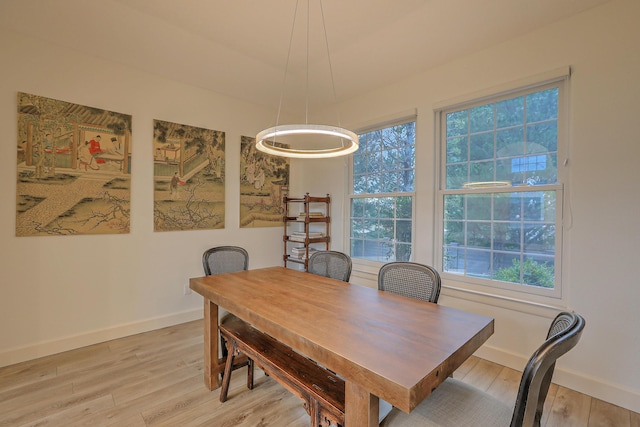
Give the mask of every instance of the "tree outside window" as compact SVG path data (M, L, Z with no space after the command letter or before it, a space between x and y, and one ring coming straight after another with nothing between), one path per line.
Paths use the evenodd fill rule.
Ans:
M357 258L382 262L410 260L412 252L413 200L415 169L415 120L364 132L360 136L360 148L353 156L350 212L350 253L353 258Z
M558 135L561 82L477 105L473 104L442 112L442 170L440 192L442 203L442 271L474 280L487 280L494 284L507 283L540 288L555 288L558 282L556 267L559 255L557 251L562 188L558 175Z

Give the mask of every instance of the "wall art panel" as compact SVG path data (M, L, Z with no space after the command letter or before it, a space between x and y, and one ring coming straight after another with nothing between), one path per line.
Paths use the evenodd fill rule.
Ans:
M283 196L288 193L289 183L289 173L290 163L288 158L269 155L258 151L255 147L255 138L242 136L241 141L240 171L241 175L240 190L240 228L283 226L282 218L283 212L282 204Z
M27 236L105 234L121 234L130 232L130 184L131 180L132 116L128 115L31 94L18 92L17 184L16 236Z
M154 119L154 231L169 231L225 228L225 136L224 132Z

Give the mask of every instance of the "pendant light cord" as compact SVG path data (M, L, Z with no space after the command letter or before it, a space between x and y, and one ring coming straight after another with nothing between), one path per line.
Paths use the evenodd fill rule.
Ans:
M287 55L284 74L283 79L281 93L278 106L276 121L276 128L278 127L280 118L284 95L288 70L289 65L290 61L291 52L296 19L299 0L297 0L294 12L292 25L290 35L289 45ZM274 137L274 143L275 141L275 135Z
M290 65L297 13L300 0L296 0L284 73L282 83L282 88L278 106L275 127L266 129L256 134L256 148L260 151L270 154L285 157L310 158L321 158L342 156L355 152L358 148L358 135L351 131L340 127L340 116L337 110L337 96L330 53L322 0L318 0L320 4L320 9L331 82L333 101L336 107L338 126L320 125L309 125L309 109L310 27L310 6L311 0L307 0L306 68L305 119L305 124L280 126L280 121L288 71ZM341 143L338 147L303 149L305 148L292 148L287 145L278 144L275 138L280 135L316 135L340 138ZM266 141L272 140L270 144Z
M326 48L329 67L331 81L332 87L332 91L334 103L337 107L337 98L334 78L333 73L332 64L330 54L328 39L325 22L323 5L322 0L319 0L322 21ZM341 121L339 112L336 107L337 123L341 128Z
M306 77L305 100L305 125L309 123L308 119L309 109L309 54L310 24L310 0L307 0L307 21L306 26L307 24L306 45Z
M297 0L294 11L293 22L291 27L289 44L283 79L276 120L276 127L278 126L281 113L291 55L296 20L299 0ZM307 0L307 23L306 46L306 66L305 111L305 124L309 124L309 68L310 28L310 0ZM328 62L330 75L333 99L334 103L337 104L337 99L335 83L333 75L333 70L326 27L324 11L322 0L319 0L320 11ZM336 112L338 126L341 126L341 120L339 112Z

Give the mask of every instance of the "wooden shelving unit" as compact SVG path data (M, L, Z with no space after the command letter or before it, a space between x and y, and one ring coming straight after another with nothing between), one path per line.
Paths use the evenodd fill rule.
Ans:
M310 250L319 249L328 250L330 241L330 204L331 200L329 194L324 197L314 197L307 194L301 198L283 197L283 212L284 231L283 240L284 244L283 261L286 268L288 263L300 264L304 265L304 270L308 271L308 262ZM302 208L294 215L291 209L295 206ZM295 247L298 252L297 256L291 255Z

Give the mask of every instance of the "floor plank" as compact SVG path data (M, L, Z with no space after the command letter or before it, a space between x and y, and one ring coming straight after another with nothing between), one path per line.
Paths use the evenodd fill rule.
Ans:
M44 425L48 427L64 427L80 423L87 417L99 412L105 409L114 407L113 398L109 395L103 395L90 400L85 400L81 401L77 404L71 405L66 409L40 419L21 425L21 427L38 427Z
M521 373L515 370L505 367L503 367L486 391L495 397L503 401L508 401L513 400L514 404L521 378Z
M462 380L482 390L487 390L496 379L503 367L483 359L478 359L478 361L468 373L462 377Z
M126 403L117 405L112 408L102 411L90 417L87 417L81 425L95 427L104 427L114 425L120 425L138 414L146 425L143 414L152 412L157 407L173 400L180 399L184 399L192 393L200 393L204 401L209 400L213 397L209 391L203 386L202 376L194 376L177 383L171 384L164 388L158 390L152 391Z
M631 421L629 411L614 405L605 402L599 399L592 398L588 427L631 427Z
M564 387L559 387L554 400L546 425L548 427L583 427L588 425L589 415L591 404L591 397Z

